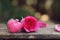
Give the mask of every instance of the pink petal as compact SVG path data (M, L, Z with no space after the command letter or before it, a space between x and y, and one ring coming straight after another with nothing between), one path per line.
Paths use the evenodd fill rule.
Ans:
M10 19L7 23L7 24L11 24L12 23L16 21L14 19Z
M26 32L31 32L29 30L24 27L24 28Z
M26 32L31 32L36 31L40 28L39 27L35 27L35 28L28 30L30 29L26 29L24 26L24 28Z
M38 27L34 27L36 28L29 30L32 31L36 31L40 28Z
M59 24L55 26L55 30L59 32L60 32L60 24Z
M18 22L20 20L18 19L14 19Z
M38 22L38 26L42 27L46 27L46 23L42 22Z
M36 32L39 28L39 26L36 26L34 29Z

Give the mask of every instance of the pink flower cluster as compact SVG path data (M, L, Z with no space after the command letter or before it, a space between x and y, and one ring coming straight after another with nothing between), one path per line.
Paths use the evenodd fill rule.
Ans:
M46 24L43 22L38 21L35 17L31 16L26 16L24 19L23 17L20 23L18 19L10 19L7 23L7 25L9 32L14 32L12 33L16 32L20 32L23 28L26 32L33 32L38 30L40 26L41 27L46 27Z

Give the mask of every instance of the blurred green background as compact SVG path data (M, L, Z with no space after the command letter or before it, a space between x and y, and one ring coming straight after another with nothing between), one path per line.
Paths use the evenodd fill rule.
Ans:
M10 18L13 18L16 19L17 18L21 20L21 17L24 17L28 15L32 15L32 16L35 16L37 18L40 19L40 17L41 15L45 15L48 14L48 12L50 12L50 9L51 7L50 8L51 4L52 4L53 0L0 0L0 22L7 22ZM40 14L42 14L40 15Z

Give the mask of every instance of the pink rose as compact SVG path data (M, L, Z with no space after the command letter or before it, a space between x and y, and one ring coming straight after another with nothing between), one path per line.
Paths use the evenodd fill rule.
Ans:
M59 32L60 32L60 24L58 24L55 26L55 30Z
M9 31L15 33L13 32L17 32L21 31L22 27L22 26L18 19L14 20L15 19L11 19L7 22L7 26L9 30Z
M37 31L39 28L39 26L43 26L45 24L40 23L37 19L32 16L27 16L21 20L21 24L22 23L24 28L26 32L30 32Z

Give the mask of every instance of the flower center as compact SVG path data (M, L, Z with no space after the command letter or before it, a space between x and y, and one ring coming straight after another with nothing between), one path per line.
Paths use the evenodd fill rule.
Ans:
M30 19L26 19L25 22L25 26L27 29L31 29L35 27L36 23L36 20L29 18Z

